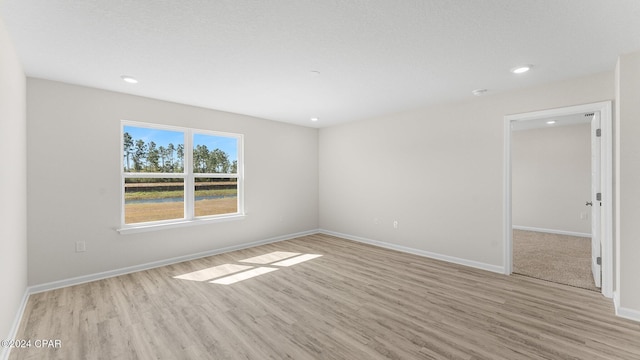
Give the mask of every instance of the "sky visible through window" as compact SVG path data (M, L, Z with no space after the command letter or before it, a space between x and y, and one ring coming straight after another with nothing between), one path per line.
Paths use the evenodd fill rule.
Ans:
M194 147L198 145L206 145L209 150L219 149L225 152L229 157L229 161L233 162L233 161L237 160L237 141L235 138L216 136L207 135L201 134L194 134Z
M175 146L184 143L184 133L178 131L174 131L131 126L124 126L124 132L129 133L134 140L142 140L146 143L153 141L157 147L167 147L170 142ZM231 162L238 159L237 152L237 139L230 137L219 136L204 134L194 134L194 147L198 145L206 145L209 150L218 149L223 151L228 155Z

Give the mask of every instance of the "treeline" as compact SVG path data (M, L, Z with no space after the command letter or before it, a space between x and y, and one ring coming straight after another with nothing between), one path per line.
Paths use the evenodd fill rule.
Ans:
M125 132L123 137L124 163L124 172L153 172L180 173L184 172L184 160L185 150L183 144L174 145L170 143L166 146L157 146L156 142L150 141L147 143L141 139L133 139L129 133ZM206 145L197 145L193 150L193 169L195 173L237 173L237 160L230 161L228 155L222 150L217 148L210 151Z

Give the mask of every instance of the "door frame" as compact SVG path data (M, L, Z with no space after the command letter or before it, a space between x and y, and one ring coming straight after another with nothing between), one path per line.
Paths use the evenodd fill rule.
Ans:
M513 268L512 208L512 164L511 153L512 121L525 121L600 111L601 119L601 185L602 199L601 236L602 280L601 293L608 298L612 298L613 292L613 168L612 101L594 103L510 115L504 116L504 227L503 231L504 245L504 274L511 275Z

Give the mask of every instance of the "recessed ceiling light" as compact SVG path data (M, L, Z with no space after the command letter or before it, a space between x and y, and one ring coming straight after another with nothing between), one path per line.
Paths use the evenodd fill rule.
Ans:
M522 65L511 69L511 72L515 74L521 74L527 72L532 69L533 65Z
M488 90L486 89L476 89L472 91L472 94L476 96L480 96L485 94Z
M554 120L550 120L545 122L547 123L545 124L551 125L556 124L556 121Z
M313 117L310 119L312 122L316 122L319 121L319 118L317 117Z
M131 84L135 84L138 83L138 80L131 76L123 75L122 74L121 79L124 81Z

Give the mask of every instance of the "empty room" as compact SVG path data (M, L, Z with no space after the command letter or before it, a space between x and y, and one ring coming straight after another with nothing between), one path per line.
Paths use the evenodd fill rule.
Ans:
M0 0L0 151L3 155L0 177L0 271L4 278L0 299L0 360L52 359L640 359L640 46L640 2L633 0L530 0L214 1Z

